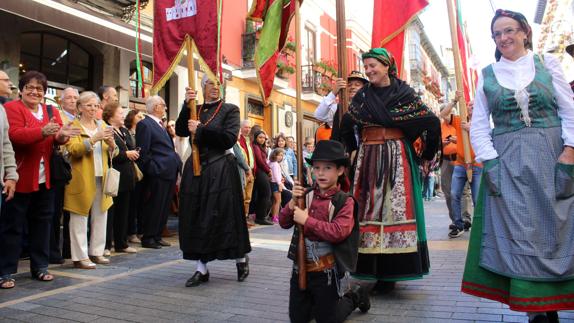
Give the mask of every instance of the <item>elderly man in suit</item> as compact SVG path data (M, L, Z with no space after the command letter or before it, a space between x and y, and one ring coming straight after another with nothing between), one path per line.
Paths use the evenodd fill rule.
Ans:
M140 157L136 163L144 174L143 193L143 235L141 239L142 247L157 249L171 244L161 239L162 229L167 222L169 203L173 195L178 172L181 168L181 160L175 152L173 141L162 124L162 119L165 115L166 105L163 99L159 95L149 97L146 101L147 116L137 124L136 133L136 143L141 148Z

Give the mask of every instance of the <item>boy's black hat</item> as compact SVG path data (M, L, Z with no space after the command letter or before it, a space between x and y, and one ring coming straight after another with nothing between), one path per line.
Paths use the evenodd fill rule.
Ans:
M312 165L314 161L326 161L335 163L339 165L348 166L349 164L349 159L345 153L344 146L340 142L332 140L322 140L317 143L314 151L311 158L304 158L308 163Z

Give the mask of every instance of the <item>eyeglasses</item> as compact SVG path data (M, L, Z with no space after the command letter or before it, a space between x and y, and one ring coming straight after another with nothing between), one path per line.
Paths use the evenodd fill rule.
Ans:
M35 89L38 92L44 92L44 88L41 86L26 85L25 84L24 89L29 92L33 92Z
M502 31L499 31L493 32L492 37L495 40L499 40L502 36L503 35L508 36L512 36L516 34L517 32L523 30L520 28L516 28L508 27L510 28L506 28Z

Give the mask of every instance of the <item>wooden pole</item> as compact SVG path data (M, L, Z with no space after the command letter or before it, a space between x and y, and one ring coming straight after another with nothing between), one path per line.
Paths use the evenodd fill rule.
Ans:
M303 116L301 96L302 90L302 77L301 54L301 46L296 46L296 106L297 128L297 148L298 178L301 183L303 182L303 160ZM299 269L298 284L300 290L305 290L307 286L306 275L306 251L304 239L304 227L298 223L297 228L299 232L297 259L298 269ZM291 0L295 2L295 44L301 44L300 11L300 0ZM305 209L305 198L303 197L299 199L299 207Z
M192 41L188 36L187 43L187 56L188 78L188 87L195 91L196 87L195 70L194 63L192 45ZM193 168L194 176L201 176L201 166L199 156L199 151L197 146L194 141L194 136L195 135L191 134L190 139L192 146L192 154ZM188 107L190 110L190 119L198 120L197 110L196 105L196 100L188 100Z
M462 65L458 41L457 28L453 0L446 0L447 4L449 20L454 61L456 84L457 90L464 90ZM472 182L472 162L470 150L469 133L462 128L462 142L464 150L464 158L467 176L469 182ZM465 121L468 119L466 103L464 99L458 102L461 121ZM466 167L470 165L471 167Z
M336 11L337 33L338 68L338 77L344 79L348 76L347 65L347 48L346 25L345 4L345 0L336 0ZM349 101L347 89L342 89L339 93L339 118L338 122L340 123L344 114L348 111L348 105Z

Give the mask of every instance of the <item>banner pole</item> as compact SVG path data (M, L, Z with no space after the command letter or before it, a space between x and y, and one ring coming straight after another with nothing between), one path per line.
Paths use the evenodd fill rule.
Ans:
M348 76L347 65L347 52L346 48L347 43L346 30L345 4L344 0L336 0L336 12L337 34L338 69L338 77L344 79ZM339 120L336 121L340 123L344 114L348 111L348 106L349 98L346 89L342 89L339 92Z
M464 88L462 73L463 73L458 40L457 28L453 0L446 0L447 4L451 37L454 62L456 85L457 90L463 90ZM468 132L462 129L462 142L464 150L464 159L467 177L470 183L472 180L472 167L467 167L469 164L472 166L472 161L471 157L469 136ZM467 121L468 117L467 112L467 108L465 100L460 100L458 103L459 107L460 117L462 121Z
M189 36L187 39L187 56L188 78L188 87L195 91L196 89L195 67L194 63L193 54L192 41ZM194 140L194 136L195 135L191 134L190 139L192 147L192 152L193 170L194 176L201 176L201 167L198 148ZM196 105L196 100L188 100L188 107L190 110L190 119L194 120L198 120L197 110Z

